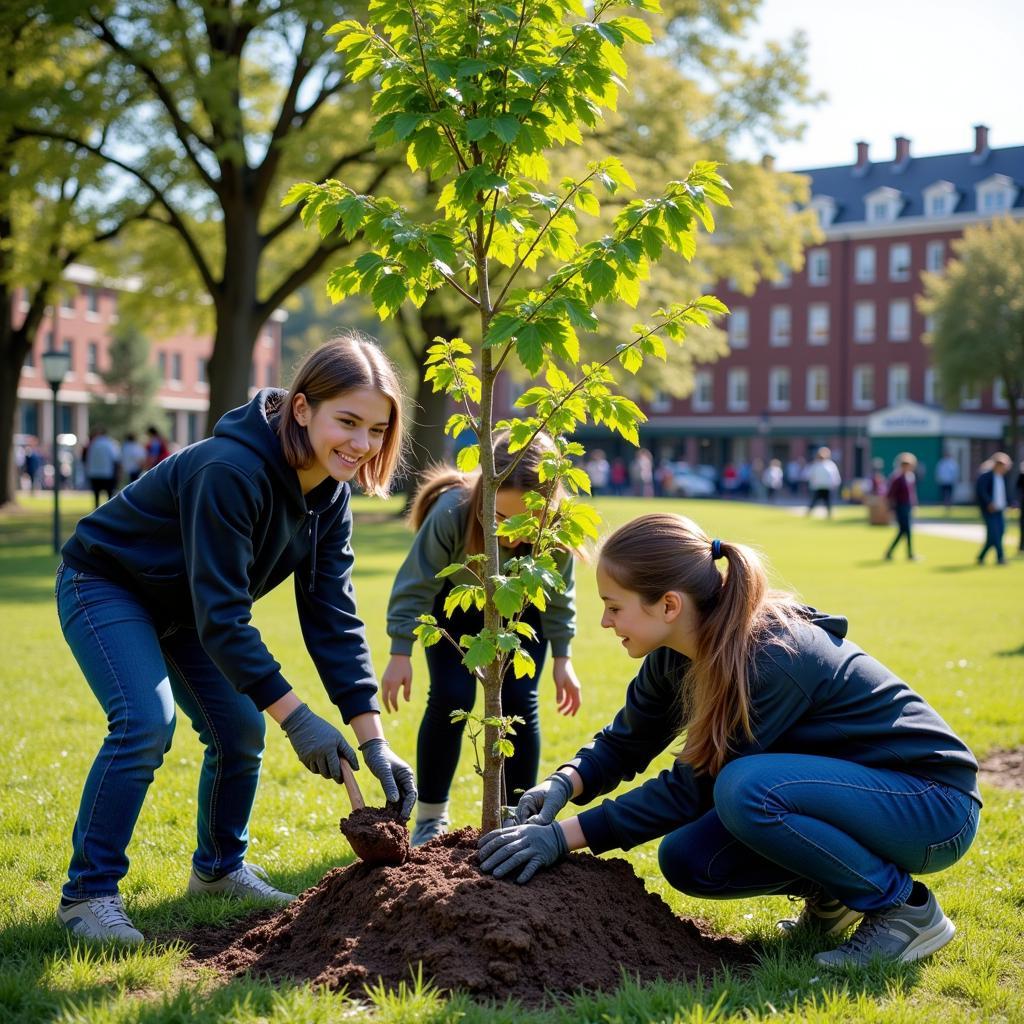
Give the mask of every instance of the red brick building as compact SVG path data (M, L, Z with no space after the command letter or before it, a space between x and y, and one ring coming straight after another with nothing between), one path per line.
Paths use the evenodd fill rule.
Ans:
M106 392L99 374L109 366L109 349L118 319L118 290L101 282L92 268L73 264L64 275L67 287L42 324L20 375L15 433L35 437L47 451L52 445L52 393L42 373L41 354L53 345L72 352L71 368L59 392L60 430L84 441L89 435L89 404L94 396ZM166 411L169 422L168 439L175 445L185 445L203 437L209 396L205 366L212 350L211 337L185 332L152 340L151 359L162 381L155 402ZM250 383L252 390L281 383L282 323L288 314L278 310L265 325L254 350ZM18 300L13 314L18 318L25 312Z
M650 420L641 431L641 442L656 455L717 466L805 456L823 443L833 449L845 477L861 475L869 464L868 415L878 410L908 402L932 406L938 401L937 380L922 338L928 326L916 307L924 270L940 270L951 255L950 244L967 226L999 216L1024 217L1024 146L992 150L985 125L974 128L974 147L958 154L913 157L909 139L899 137L890 160L872 161L866 143L856 143L856 159L851 164L801 171L812 179L812 203L826 238L806 251L805 266L745 296L723 281L713 290L729 307L730 355L698 370L693 395L681 400L669 398L646 406ZM961 399L961 410L999 415L1007 406L997 384ZM976 453L964 454L965 469Z

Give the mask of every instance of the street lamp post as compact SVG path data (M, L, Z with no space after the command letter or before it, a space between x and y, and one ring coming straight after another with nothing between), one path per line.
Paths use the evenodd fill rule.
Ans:
M60 522L59 497L61 478L58 442L59 426L58 393L61 385L70 368L71 356L69 352L55 349L50 349L42 354L42 360L44 375L51 388L53 395L53 447L54 481L53 543L54 553L60 553Z

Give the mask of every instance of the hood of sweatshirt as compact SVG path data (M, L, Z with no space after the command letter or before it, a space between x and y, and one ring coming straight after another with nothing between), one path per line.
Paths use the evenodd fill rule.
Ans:
M815 625L839 639L843 639L847 636L849 624L846 617L823 612L806 605L802 610L805 617L811 624Z

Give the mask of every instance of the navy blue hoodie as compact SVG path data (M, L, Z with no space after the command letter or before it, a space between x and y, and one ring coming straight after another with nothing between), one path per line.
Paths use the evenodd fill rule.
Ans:
M761 645L754 656L751 677L751 724L753 739L736 739L725 761L763 752L805 754L846 760L865 766L895 770L955 787L981 802L977 784L977 763L971 752L927 702L879 662L847 639L847 619L807 609L807 621L795 624L788 650L774 644ZM684 725L680 715L680 685L689 663L686 657L665 647L648 654L627 691L626 702L613 721L571 760L585 784L575 803L584 804L646 770L651 761L677 739ZM671 832L712 810L714 778L678 762L643 785L580 815L580 824L593 852L627 849Z
M265 388L246 405L227 413L217 424L211 437L175 452L84 519L62 550L67 566L120 582L139 596L161 632L174 625L195 627L201 644L224 676L262 710L291 689L251 620L252 604L294 573L298 616L305 643L330 697L346 722L363 712L378 711L377 686L362 621L357 617L352 579L350 488L329 478L303 496L296 470L289 466L271 422L287 393Z

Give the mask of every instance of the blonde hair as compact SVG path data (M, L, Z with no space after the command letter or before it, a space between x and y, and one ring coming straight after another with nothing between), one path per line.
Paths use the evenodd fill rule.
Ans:
M455 487L465 491L471 512L467 521L465 547L467 555L481 554L484 549L484 530L482 520L483 498L483 478L480 470L467 474L447 464L438 464L427 468L422 474L407 519L414 530L418 530L442 493ZM546 433L540 432L524 451L509 453L509 435L504 431L494 435L493 442L495 469L498 474L505 472L517 458L521 459L506 480L501 484L500 490L537 491L543 494L550 487L540 481L540 465L544 455L555 450L554 442Z
M686 739L677 759L715 776L723 767L732 741L739 736L751 739L750 674L755 648L769 641L788 648L787 630L799 616L798 605L792 595L770 590L762 561L755 551L741 544L714 541L694 521L671 513L652 513L633 520L613 532L602 545L600 559L605 571L621 586L636 593L645 605L652 605L670 591L682 591L694 601L698 616L695 653L680 687L680 701ZM715 551L728 562L724 577L716 564Z
M346 331L310 352L299 365L286 398L281 405L277 429L286 461L295 469L310 468L315 458L306 427L297 422L292 410L295 397L302 393L312 408L343 393L362 389L378 391L391 402L392 411L381 449L357 470L356 480L366 493L381 497L388 496L392 480L404 463L405 432L403 411L404 395L396 367L371 338L354 331Z

